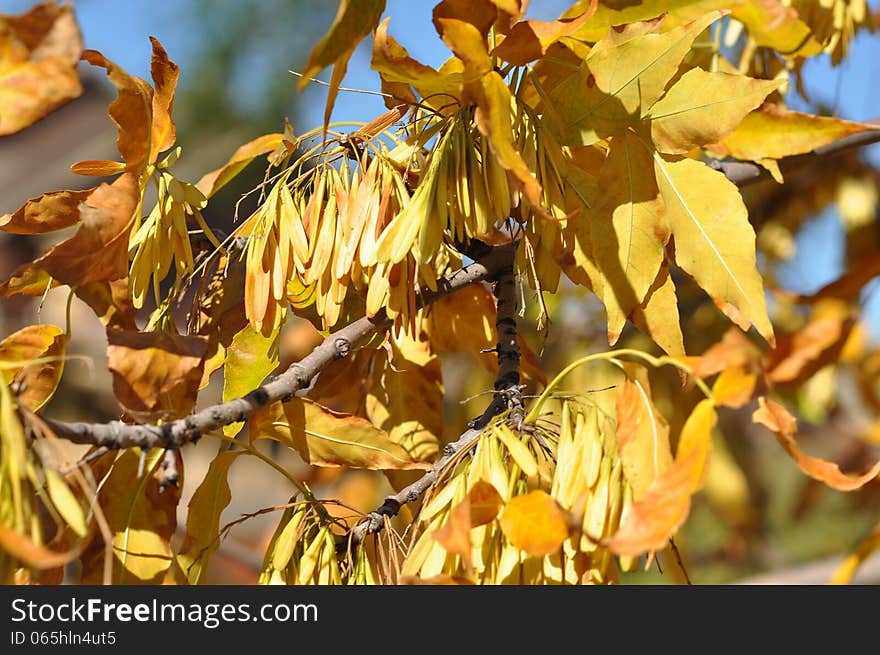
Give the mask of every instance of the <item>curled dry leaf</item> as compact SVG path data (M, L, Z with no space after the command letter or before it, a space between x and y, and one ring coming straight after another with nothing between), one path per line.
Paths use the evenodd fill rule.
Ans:
M165 332L130 332L111 328L107 330L108 340L108 366L113 376L113 389L117 399L127 412L142 420L169 420L179 418L189 413L195 402L207 348L206 337L176 335Z
M6 214L0 217L0 230L15 234L40 234L68 227L80 222L79 204L86 201L88 196L96 189L92 189L46 193L30 200L15 212Z
M82 90L76 67L82 48L81 35L71 5L58 6L53 2L47 2L34 6L28 13L18 16L0 15L0 136L18 132L80 95Z
M64 368L64 359L67 337L61 329L56 326L47 324L26 327L0 341L0 373L7 384L16 381L21 388L16 400L32 411L37 411L49 401L58 385ZM38 363L30 363L39 359L45 360Z
M869 470L860 475L843 473L838 465L823 459L807 455L800 450L796 442L797 428L796 419L781 405L764 397L759 397L759 408L754 412L752 418L754 422L764 426L773 432L780 444L795 461L804 473L812 478L820 481L835 489L842 491L852 491L860 488L880 475L880 462L875 463Z

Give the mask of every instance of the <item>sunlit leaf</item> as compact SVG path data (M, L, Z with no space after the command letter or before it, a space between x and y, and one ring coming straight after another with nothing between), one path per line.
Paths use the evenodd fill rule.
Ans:
M0 230L15 234L40 234L64 228L75 224L80 221L79 204L87 199L94 189L51 192L29 200L26 204L14 212L0 216Z
M560 547L568 537L569 530L564 512L550 495L540 490L534 490L525 495L513 497L506 505L500 519L501 528L511 543L531 555L540 556L550 554Z
M224 373L223 400L225 401L242 396L259 386L264 380L278 365L279 357L277 333L267 337L247 324L242 330L235 335L226 350L224 365ZM243 421L224 426L223 431L228 436L235 436L243 426Z
M155 90L152 100L152 119L151 148L148 161L154 161L159 154L173 146L176 140L176 128L172 118L175 90L179 76L179 67L169 59L165 50L155 37L150 37L152 49L151 75L154 82Z
M663 263L658 274L657 278L647 293L644 301L640 306L634 309L630 317L634 325L653 340L670 355L677 356L685 354L678 309L678 302L674 284L670 275L667 264Z
M598 3L593 0L577 18L562 18L558 20L549 22L533 20L520 22L514 25L510 32L498 46L490 53L509 63L517 65L524 65L545 55L550 47L559 40L573 34L584 27L596 11Z
M772 48L787 56L807 57L819 54L822 50L822 46L813 35L808 25L800 20L797 9L779 0L744 0L733 6L733 16L745 25L751 38L759 45Z
M271 152L280 144L283 136L280 132L261 136L239 147L222 167L203 176L195 186L208 198L212 197L215 193L232 179L258 156Z
M470 499L466 496L459 504L452 508L446 521L442 527L433 532L433 537L448 553L460 556L467 570L472 568L471 554L472 546L470 535L471 525Z
M756 268L755 235L742 200L736 187L721 173L691 159L672 161L655 154L656 177L667 209L667 217L675 242L675 260L677 265L694 278L729 318L745 330L753 323L759 333L772 345L774 341L773 330L768 317L762 279Z

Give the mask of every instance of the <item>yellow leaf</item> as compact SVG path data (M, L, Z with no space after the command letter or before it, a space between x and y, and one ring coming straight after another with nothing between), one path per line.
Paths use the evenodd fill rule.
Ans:
M88 530L83 510L75 496L67 485L63 478L50 469L44 469L48 493L53 505L67 524L78 536L83 537L87 534Z
M224 383L222 399L226 401L242 396L261 385L267 375L277 367L279 362L278 337L277 331L267 337L248 324L234 336L226 351L224 363ZM243 426L244 422L238 422L224 426L223 431L228 436L235 436Z
M7 384L16 381L21 383L22 390L17 396L18 401L32 411L38 411L50 400L60 381L64 366L64 356L68 337L57 326L45 324L26 327L0 341L0 375ZM31 360L45 359L49 361L31 364Z
M163 580L174 560L170 542L177 526L177 506L183 484L160 492L161 463L164 456L164 449L154 449L146 453L141 467L141 453L138 448L123 451L100 488L98 499L112 534L113 568L112 583L117 584L158 584ZM103 540L98 534L83 554L82 584L95 584L102 582L105 550ZM178 470L182 472L182 463L178 458Z
M852 491L860 488L880 475L880 461L876 462L865 474L857 475L843 473L838 465L819 458L807 455L798 448L796 440L797 428L796 419L781 405L762 396L758 399L759 407L752 415L753 422L763 425L773 432L780 444L795 461L804 473L814 479L818 480L839 491Z
M748 160L776 159L809 152L846 136L879 129L874 125L848 121L830 117L815 116L785 109L774 104L764 104L761 108L748 114L735 130L712 146L712 150L720 154Z
M191 585L205 582L210 558L220 545L219 529L221 516L231 499L231 494L228 479L228 472L231 465L243 451L222 451L212 461L205 476L189 501L186 525L186 536L177 556L178 565Z
M512 432L506 424L501 424L493 427L492 433L503 443L511 457L518 466L526 477L531 477L537 475L538 471L538 464L534 457L525 444Z
M685 354L679 316L678 305L674 284L668 270L668 266L664 262L661 267L656 280L648 292L642 304L634 310L630 317L634 325L653 340L670 355L677 356Z
M636 556L646 552L662 549L688 516L692 496L702 485L711 444L711 433L717 421L717 415L711 401L703 400L695 407L682 429L675 460L667 471L653 481L640 501L635 502L621 518L621 525L617 533L604 543L616 554L626 556Z
M822 50L822 46L816 39L807 24L800 20L796 9L779 0L744 0L733 5L733 17L742 22L757 45L772 48L787 56L807 57L819 54Z
M756 268L755 233L748 219L746 208L736 187L721 173L691 159L670 161L655 153L655 169L659 187L667 209L667 217L675 242L675 263L695 279L727 316L746 331L751 323L770 344L774 343L773 329L768 317L762 279Z
M525 495L513 497L506 506L500 518L501 529L513 545L535 556L547 555L557 550L568 537L569 531L564 512L550 495L539 489Z
M469 497L465 497L462 501L451 510L445 523L438 529L433 532L433 537L448 553L460 556L467 570L472 570L471 552L472 546L470 535L471 526Z
M339 466L355 468L403 470L414 469L427 469L429 465L416 460L401 446L393 442L385 432L375 427L366 419L332 411L308 399L296 397L285 403L273 403L252 415L250 425L251 439L269 438L279 441L295 449L306 463L318 466Z
M717 404L739 409L750 402L757 385L758 377L757 373L744 367L733 367L724 369L716 380L712 388L713 395Z
M608 339L611 346L617 341L630 314L641 305L656 279L665 256L664 244L668 236L663 217L663 204L654 177L648 173L653 165L651 154L630 132L611 139L609 154L600 172L599 187L602 191L602 202L596 209L588 213L594 260L603 277L603 286L597 293L605 304L608 321Z
M324 124L328 124L340 83L344 75L350 58L359 42L377 26L385 5L385 0L340 0L340 4L335 18L328 31L316 45L311 52L299 83L299 90L303 89L313 77L326 67L333 64L334 68L325 111Z
M591 49L590 54L578 71L551 91L552 102L548 106L546 114L550 127L563 145L589 145L608 136L623 133L627 127L638 122L662 95L697 36L722 14L714 12L665 33L659 33L663 19L627 25L620 30L613 29Z
M858 546L854 552L847 556L834 572L829 582L836 585L845 584L850 584L859 566L872 554L880 548L880 525L878 525L866 539Z
M761 103L768 94L777 89L781 82L777 80L760 80L740 75L734 75L721 72L707 72L695 67L683 75L651 109L647 117L651 120L651 133L656 148L661 152L671 154L684 154L695 148L715 141L736 128L747 114Z
M272 133L257 138L239 147L222 167L204 175L195 186L207 198L211 197L257 157L262 154L270 153L282 143L283 133Z
M576 39L589 42L595 42L602 38L611 27L642 21L665 15L664 24L667 28L674 27L703 16L710 11L728 8L731 4L730 0L643 0L639 2L600 2L595 14L584 27L573 35ZM593 0L578 0L563 14L563 18L572 18L583 12Z
M562 18L558 20L549 22L532 20L516 23L501 43L490 54L515 65L524 65L544 56L552 45L561 39L571 35L585 26L597 9L598 4L596 0L592 0L579 16L572 18Z

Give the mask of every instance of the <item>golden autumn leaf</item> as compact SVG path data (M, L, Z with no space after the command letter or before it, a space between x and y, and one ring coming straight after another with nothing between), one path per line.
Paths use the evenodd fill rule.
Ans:
M193 494L188 505L186 528L186 536L177 554L177 563L190 584L199 584L205 582L210 558L220 545L219 529L221 516L231 499L231 493L228 481L229 468L244 451L222 451L211 462L205 476Z
M635 502L621 519L621 525L617 533L604 542L617 555L637 556L645 552L662 549L670 538L682 524L689 513L692 495L701 487L705 475L711 443L711 433L717 421L717 414L710 400L703 400L695 407L682 429L675 459L670 467L660 476L654 479L640 501Z
M206 337L177 335L162 331L148 332L132 332L110 328L107 332L108 338L108 366L113 376L113 389L117 399L127 412L144 420L169 420L179 418L189 413L195 403L207 346Z
M797 421L783 406L762 396L758 398L759 406L752 416L754 422L763 426L773 432L780 444L795 461L806 475L840 491L852 491L860 488L880 475L880 461L876 462L871 468L861 475L843 473L837 464L803 453L799 448L796 441L797 429Z
M640 21L644 21L664 15L664 24L669 28L678 26L703 16L708 12L728 8L731 0L642 0L634 3L618 2L600 2L596 12L584 27L573 35L577 39L589 42L599 41L612 27ZM578 0L563 14L563 18L572 18L582 13L593 0Z
M721 173L691 159L669 160L655 153L655 173L666 207L669 226L675 239L675 260L677 265L694 278L731 320L745 330L752 324L768 343L774 344L773 328L768 317L762 279L756 267L755 233L748 219L746 208L736 187Z
M150 37L152 48L151 73L155 88L152 100L152 118L149 161L154 161L160 153L172 147L176 141L176 127L173 121L172 116L175 89L179 78L179 67L169 59L166 51L155 37Z
M261 136L239 147L222 167L204 175L195 185L207 199L211 197L257 157L263 154L270 153L282 143L283 133L273 133Z
M669 154L684 154L698 147L715 141L734 130L748 113L760 104L766 96L778 88L781 82L777 80L763 80L720 72L708 72L698 68L693 68L683 75L650 110L647 116L651 121L651 132L653 141L658 151Z
M779 0L743 0L733 5L732 16L744 24L750 36L757 45L772 48L787 56L807 57L819 54L822 50L822 45L818 42L807 24L800 20L797 9Z
M497 517L503 505L503 499L493 484L481 479L476 481L469 491L467 496L470 510L470 527L476 527L490 523Z
M17 380L22 389L17 396L17 401L32 411L38 411L49 401L58 385L63 371L67 337L61 329L53 325L44 324L25 327L0 341L0 373L7 384ZM29 363L39 359L48 360L38 363Z
M303 70L299 85L300 91L322 70L332 64L334 68L331 78L324 118L325 127L329 122L339 87L347 69L347 65L358 43L375 29L385 7L385 0L340 0L340 4L335 18L328 31L314 47Z
M646 370L640 366L625 364L627 375L620 387L616 402L617 420L617 441L624 474L632 489L634 500L639 501L651 486L652 482L666 472L672 464L673 459L669 441L669 424L653 404Z
M175 559L170 542L177 526L177 506L182 485L160 492L161 463L165 453L161 448L146 452L142 468L139 448L125 451L119 456L99 490L98 501L111 531L113 560L112 584L160 584ZM97 535L83 554L81 580L82 584L96 584L101 582L103 577L105 548L102 537ZM183 473L180 460L177 469Z
M650 172L653 166L652 155L631 132L611 139L609 153L600 173L599 186L602 190L600 205L588 212L593 258L602 277L601 289L596 290L606 307L608 326L608 342L612 345L617 341L629 316L641 305L656 279L665 256L664 245L668 235L665 224L663 203L656 183Z
M756 161L767 159L776 159L806 153L850 135L878 129L876 125L854 122L826 116L816 116L785 109L775 104L765 103L759 109L748 114L733 132L711 146L711 150L721 155Z
M136 311L133 305L128 276L108 282L104 281L89 282L76 288L75 293L81 300L90 306L104 326L114 328L133 331L137 329L135 318Z
M80 221L79 207L95 189L61 191L46 193L31 199L15 212L0 216L0 230L14 234L40 234L68 227L74 225Z
M63 566L76 559L80 554L80 550L76 548L65 552L58 552L36 542L26 535L11 529L4 524L0 522L0 549L26 565L38 569L51 569Z
M621 133L645 116L650 108L662 95L697 36L721 15L717 12L712 12L694 21L661 34L663 19L629 24L619 29L613 29L593 47L578 72L559 84L550 94L552 101L545 115L559 142L564 145L589 145L605 137Z
M384 431L376 427L366 419L333 411L305 398L296 397L285 403L274 403L253 413L250 422L251 439L269 438L281 442L297 451L306 463L321 466L400 470L425 469L430 465L416 460L400 445L392 441Z
M506 505L500 519L501 529L513 545L532 555L539 556L547 555L557 550L568 537L569 530L565 514L556 501L544 491L534 490L525 495L513 497Z
M111 184L102 184L89 195L79 207L81 223L76 233L65 241L53 247L33 263L32 267L44 270L61 283L76 287L92 282L114 281L128 275L128 244L133 214L139 199L138 179L132 174L124 174Z
M16 16L0 14L0 136L13 134L27 127L82 94L82 87L76 67L82 48L82 40L72 7L68 5L58 6L53 2L45 2L35 6L25 14Z

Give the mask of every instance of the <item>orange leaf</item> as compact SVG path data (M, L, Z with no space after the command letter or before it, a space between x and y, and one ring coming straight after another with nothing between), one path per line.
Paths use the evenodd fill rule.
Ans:
M126 276L109 282L92 282L76 287L75 292L78 297L91 307L94 312L104 326L126 330L137 331L135 320L136 311L133 305L128 277Z
M283 133L272 133L257 138L239 147L222 167L204 175L195 186L208 198L212 196L233 178L259 155L271 152L282 143Z
M155 161L158 154L172 147L176 140L176 128L172 118L174 95L179 76L179 67L169 59L167 53L156 38L150 37L152 48L151 74L155 87L155 91L152 101L152 118L151 147L149 157L150 162Z
M500 520L502 530L512 544L534 556L542 556L555 552L568 537L568 526L564 512L550 495L539 489L525 495L512 498L505 508Z
M494 485L484 480L480 479L475 482L468 493L467 497L470 508L470 523L471 527L477 527L489 523L496 518L503 504L503 499L498 492Z
M620 388L616 403L617 415L617 438L624 474L632 489L634 500L639 501L653 481L662 475L672 464L672 454L669 442L669 425L654 405L650 393L647 374L643 368L632 364L625 364L627 376Z
M0 230L15 234L40 234L68 227L80 221L78 206L95 190L93 189L75 191L71 190L47 193L31 199L15 212L0 216Z
M612 551L620 555L633 556L663 548L669 539L683 523L689 512L692 496L702 484L711 443L711 433L717 421L717 416L711 401L704 400L696 406L683 427L675 460L667 471L653 481L640 501L635 502L621 519L621 526L616 534L605 542Z
M50 569L63 566L78 557L80 549L76 548L67 552L56 552L36 543L27 536L0 524L0 550L4 551L27 566L43 570Z
M465 497L462 501L451 510L448 518L442 527L433 532L433 537L447 552L460 556L466 568L471 571L472 566L471 555L472 545L470 537L471 522L470 503L469 498Z
M95 281L112 281L126 276L128 272L128 241L134 213L140 196L137 178L132 174L126 174L114 180L113 185L103 184L93 191L80 206L81 226L71 238L55 246L33 263L33 267L47 271L56 280L74 287Z
M170 420L186 415L194 407L208 341L205 337L176 335L165 332L132 332L110 328L107 332L108 338L108 366L113 375L113 390L121 405L134 416L142 420Z
M796 419L781 405L764 397L759 397L759 408L752 414L753 421L764 426L774 433L780 444L796 462L803 472L812 478L820 481L835 489L842 491L850 491L858 489L880 475L880 462L875 463L868 471L861 475L852 475L843 473L837 464L804 454L798 447L795 437L797 433Z
M555 21L548 22L532 20L520 22L514 25L510 32L500 44L490 53L507 62L516 65L523 65L543 57L551 46L562 38L570 36L585 26L596 11L598 4L597 0L591 0L589 5L580 16L572 18L561 18Z
M434 24L439 35L443 36L443 29L438 21L445 20L450 20L469 24L482 39L486 37L497 18L498 6L493 0L443 0L434 7L432 14ZM513 8L508 6L508 10Z
M150 162L152 123L153 90L145 80L130 75L117 65L95 50L87 50L83 52L82 58L92 65L105 68L109 79L118 89L117 98L109 105L109 113L118 130L117 147L126 165L126 170L138 173L144 170Z
M63 358L68 339L61 329L53 325L33 325L20 330L0 341L0 364L8 365L13 364L14 368L1 368L0 373L7 384L15 380L22 383L22 391L16 398L33 412L45 405L53 394L60 380L64 365ZM55 360L31 364L30 360L55 357Z
M105 160L84 160L71 165L70 170L76 174L90 176L107 176L116 175L125 171L126 165L120 162Z
M53 3L43 3L32 8L28 13L18 16L0 16L0 135L8 135L20 131L81 94L82 88L76 68L82 47L81 35L72 8L68 6L57 6Z
M849 314L849 308L834 304L829 311L820 312L803 328L797 332L783 335L779 339L777 348L767 353L766 364L770 379L777 384L797 386L809 378L824 366L838 360L855 324L854 320Z

